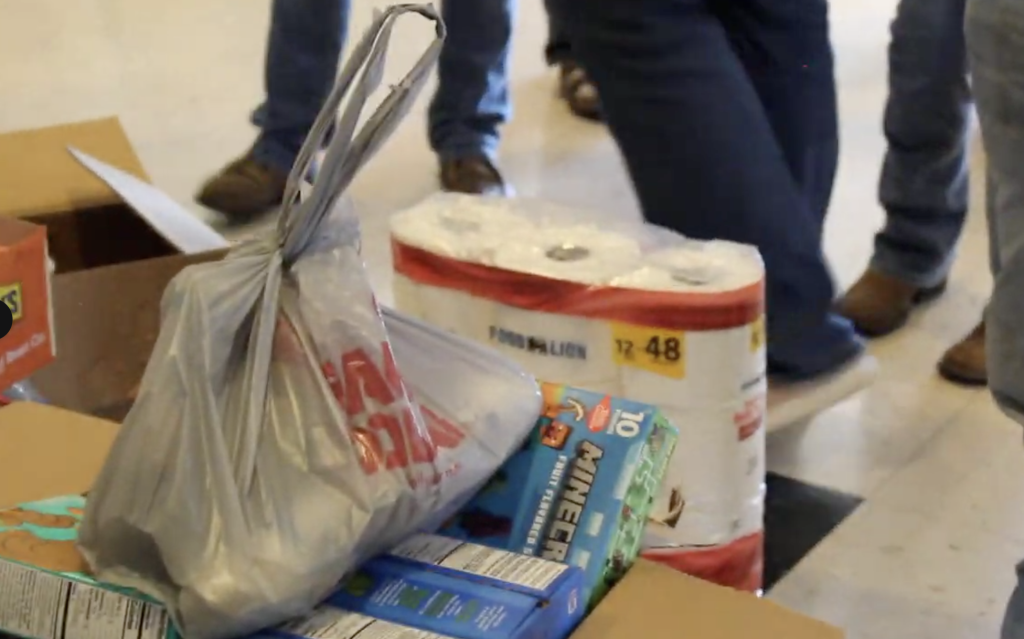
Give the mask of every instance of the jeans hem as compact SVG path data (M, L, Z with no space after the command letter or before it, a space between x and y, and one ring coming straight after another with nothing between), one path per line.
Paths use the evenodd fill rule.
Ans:
M869 268L918 288L931 288L939 285L948 278L948 267L944 267L925 270L907 267L902 259L876 250L869 263Z

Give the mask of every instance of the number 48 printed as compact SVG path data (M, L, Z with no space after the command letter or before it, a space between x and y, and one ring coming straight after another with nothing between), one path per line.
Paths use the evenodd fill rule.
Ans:
M685 334L681 331L672 331L663 329L616 323L613 327L613 355L617 365L637 368L668 377L682 379L685 375Z

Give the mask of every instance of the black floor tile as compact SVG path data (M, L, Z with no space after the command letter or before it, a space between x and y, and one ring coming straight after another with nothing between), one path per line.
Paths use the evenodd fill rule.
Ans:
M769 472L767 479L767 491L765 509L765 545L764 590L770 589L837 526L851 514L864 500L860 497L809 484Z

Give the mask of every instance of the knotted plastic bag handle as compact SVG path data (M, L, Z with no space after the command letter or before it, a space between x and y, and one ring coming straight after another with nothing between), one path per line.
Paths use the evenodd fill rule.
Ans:
M318 229L359 171L380 148L408 112L426 83L440 54L446 31L438 12L430 4L398 4L376 14L373 22L362 39L353 50L302 148L288 178L278 229L278 237L284 265L294 262L316 235ZM390 92L357 133L356 128L368 98L382 83L387 49L395 22L402 14L419 14L435 23L435 38L409 72ZM316 153L327 143L326 156L308 197L299 199L299 191L315 160ZM351 89L351 97L336 122L335 115Z

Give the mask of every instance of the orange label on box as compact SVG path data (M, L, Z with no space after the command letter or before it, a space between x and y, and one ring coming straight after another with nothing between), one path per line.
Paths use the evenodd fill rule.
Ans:
M646 327L622 323L612 323L613 357L618 365L636 368L674 379L683 379L685 375L685 332L652 327Z
M16 322L22 318L24 314L24 310L22 300L22 288L20 282L15 284L6 286L0 286L0 299L8 306L11 311L13 320Z
M0 299L10 309L13 321L11 331L0 339L0 391L29 377L39 369L54 361L55 353L51 321L46 232L44 228L24 221L8 218L0 218Z

